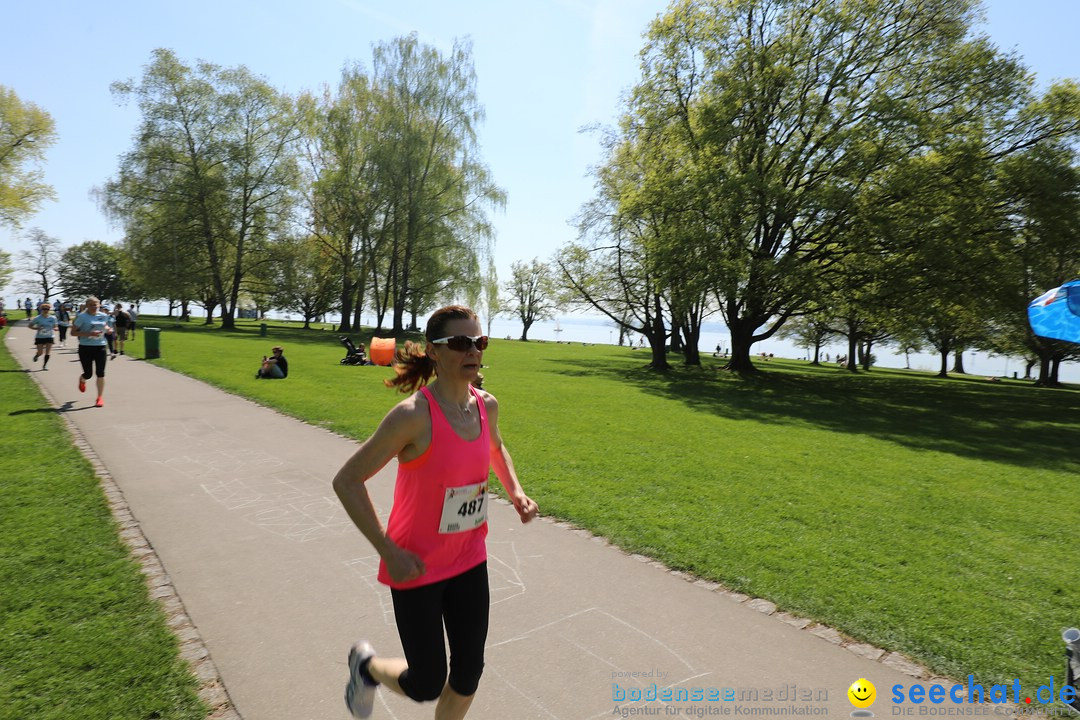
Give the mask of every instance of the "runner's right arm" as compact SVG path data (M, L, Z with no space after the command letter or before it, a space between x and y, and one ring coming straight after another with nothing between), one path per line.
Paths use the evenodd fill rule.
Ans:
M417 413L413 403L405 401L391 410L372 434L338 472L333 481L334 490L352 521L373 546L386 563L389 574L395 581L402 582L420 577L426 570L420 558L413 553L400 547L386 535L386 530L377 516L365 483L403 450L414 442L423 429L422 416Z

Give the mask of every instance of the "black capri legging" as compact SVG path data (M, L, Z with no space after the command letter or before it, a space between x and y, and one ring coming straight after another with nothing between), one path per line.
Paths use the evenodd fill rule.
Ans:
M92 370L96 370L97 377L104 377L107 357L106 346L94 346L80 345L78 348L79 359L82 365L83 372L82 374L85 379L90 379Z
M447 664L443 638L443 624L450 650L449 685L458 695L469 696L475 693L483 670L490 601L486 561L458 576L428 585L406 590L391 590L398 630L408 667L399 678L399 684L407 696L416 701L438 700L447 681Z

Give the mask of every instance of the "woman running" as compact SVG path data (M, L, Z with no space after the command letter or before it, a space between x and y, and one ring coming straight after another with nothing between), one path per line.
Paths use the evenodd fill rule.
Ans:
M39 308L39 315L30 321L29 327L36 329L35 338L36 353L32 362L36 362L44 354L42 369L46 371L51 355L51 350L54 343L54 336L58 321L56 317L52 315L52 307L47 303L42 303Z
M381 684L418 702L437 700L436 720L461 720L470 708L482 672L490 606L486 560L487 478L492 468L524 524L537 516L537 504L524 493L498 429L498 404L492 395L475 387L487 342L476 314L462 306L449 306L436 311L427 322L425 348L410 342L394 357L398 376L386 384L411 395L394 407L334 478L334 489L352 520L381 556L378 580L391 588L397 626L405 658L379 657L365 640L355 645L349 655L350 679L346 689L346 706L355 717L370 717L376 687ZM391 516L385 529L377 517L364 483L396 456L399 461ZM449 674L444 646L444 625L450 651Z
M58 321L58 327L60 339L60 348L66 347L66 340L69 329L71 325L71 316L69 304L63 303L56 312L56 317Z
M105 384L106 346L106 333L111 327L111 318L99 310L100 301L95 297L89 297L85 304L85 310L77 315L72 325L72 336L79 339L79 358L82 365L82 372L79 378L78 387L80 392L85 392L87 380L91 379L92 371L97 373L97 392L96 407L104 407L103 395Z

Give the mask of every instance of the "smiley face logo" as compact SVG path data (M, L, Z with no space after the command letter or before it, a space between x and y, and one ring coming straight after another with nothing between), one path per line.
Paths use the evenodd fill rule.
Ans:
M853 706L857 708L867 708L873 704L876 698L876 689L874 685L864 678L860 678L851 685L848 690L848 697Z

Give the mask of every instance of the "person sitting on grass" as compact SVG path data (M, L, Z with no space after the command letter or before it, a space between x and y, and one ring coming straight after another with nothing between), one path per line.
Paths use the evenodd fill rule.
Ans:
M288 363L283 354L283 346L276 346L272 348L272 353L271 357L264 356L261 368L256 374L256 379L283 379L287 377L288 373Z

